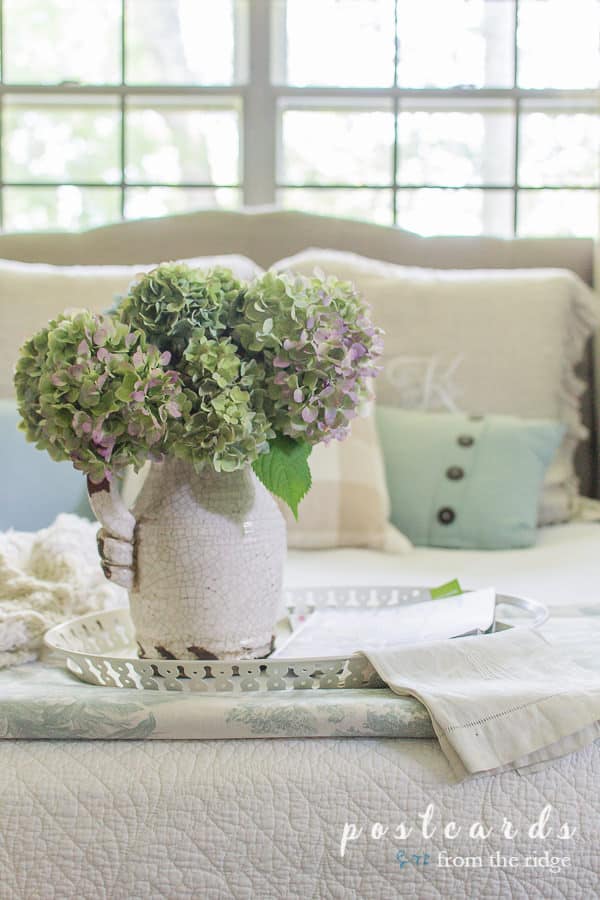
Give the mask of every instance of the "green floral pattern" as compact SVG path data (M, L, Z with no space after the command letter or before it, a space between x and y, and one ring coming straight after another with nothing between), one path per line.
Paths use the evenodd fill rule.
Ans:
M0 738L27 739L144 739L342 736L432 737L428 715L416 700L396 696L384 689L330 691L326 690L237 694L200 695L187 693L116 689L84 684L64 670L35 663L0 672Z

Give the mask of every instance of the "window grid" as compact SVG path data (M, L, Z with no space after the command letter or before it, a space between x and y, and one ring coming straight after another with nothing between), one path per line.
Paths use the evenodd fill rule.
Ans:
M393 99L393 109L394 123L393 142L392 165L393 180L392 207L393 224L396 225L398 220L398 205L397 201L398 179L398 171L400 159L399 129L398 127L400 108L399 98L396 93ZM398 89L399 42L398 19L398 0L395 0L394 5L394 88Z
M518 16L520 0L515 0L513 36L514 48L513 85L506 88L407 88L398 83L399 57L398 22L399 0L395 0L394 82L392 87L303 87L271 82L272 36L276 14L281 27L282 3L275 5L274 0L251 0L234 6L236 36L247 34L248 48L236 41L236 75L239 83L207 86L151 84L138 85L127 83L127 39L126 28L127 0L121 0L120 39L120 84L18 84L5 82L3 67L0 83L0 143L2 147L5 99L27 95L43 98L49 95L93 100L94 96L117 98L119 107L119 181L112 183L101 181L6 180L4 152L0 153L0 227L4 220L4 188L55 188L68 184L76 187L118 189L120 214L125 217L127 190L133 188L201 189L206 188L241 189L246 206L274 203L279 190L363 190L392 192L392 221L398 224L399 198L402 192L426 189L448 191L503 191L512 193L512 231L519 233L519 198L540 191L597 191L600 185L556 183L526 185L519 183L520 141L524 100L588 101L590 106L600 110L600 89L519 88ZM399 129L399 116L406 100L505 100L515 110L513 183L452 184L427 182L399 183L398 176L401 147ZM127 179L127 104L129 99L146 97L174 98L191 97L199 101L220 98L240 103L240 179L229 183L198 181L159 182ZM311 108L327 111L341 101L360 103L360 108L381 110L384 103L393 111L392 173L386 184L334 182L286 182L278 177L278 165L282 155L281 117L283 109ZM4 60L4 3L0 0L0 54ZM243 84L239 78L247 52L248 80ZM240 22L247 15L247 30ZM282 55L286 46L278 46L277 51Z
M515 132L513 182L513 235L517 235L519 220L518 212L519 202L519 171L521 116L521 101L518 95L515 99ZM518 26L519 4L518 0L516 0L514 10L513 33L513 88L517 90L519 73Z
M336 87L298 87L287 85L274 85L274 92L279 103L287 102L286 109L296 109L298 100L314 100L315 104L311 109L326 109L327 100L332 103L340 99L373 100L373 109L382 108L376 106L377 101L391 101L394 118L394 130L392 164L392 176L388 184L366 184L359 186L342 182L328 183L304 182L300 184L277 180L276 190L293 190L305 188L316 191L336 189L359 191L363 189L393 192L393 223L403 225L399 220L398 198L401 192L427 189L449 191L510 191L512 195L512 235L519 234L519 200L521 196L542 191L596 191L600 189L600 183L594 182L589 184L549 183L534 186L522 184L519 176L522 112L524 100L589 101L590 108L595 107L600 115L600 89L519 88L519 70L518 25L520 0L514 1L513 42L513 65L512 86L506 88L492 87L473 88L469 87L445 88L405 88L398 83L399 45L398 15L401 0L395 0L394 7L395 37L393 87L358 88ZM479 100L497 99L510 102L514 111L514 159L512 183L497 184L490 182L458 185L432 182L398 183L398 161L401 153L398 120L404 99ZM282 155L282 148L279 142L278 152Z
M121 219L125 218L125 205L126 197L125 190L126 146L126 95L124 89L120 97L120 132L119 136L120 174L120 194L119 198ZM121 86L125 89L126 81L126 0L121 0L120 9L121 14L120 19L120 54Z
M245 190L245 177L242 177L244 154L244 133L246 129L242 125L246 98L251 86L237 81L227 85L153 84L139 84L127 82L127 0L120 0L120 66L119 79L116 83L104 84L48 83L43 84L7 82L3 63L0 72L0 228L4 228L5 214L5 188L39 189L72 186L78 188L104 189L119 192L119 211L122 219L126 216L127 191L134 189L159 188L183 190L190 189L224 189ZM24 96L42 101L49 96L93 103L94 98L110 98L117 101L119 113L119 134L118 138L119 174L118 180L112 181L85 179L54 180L49 178L31 180L6 179L5 174L5 154L3 140L4 121L7 99L17 99ZM181 99L196 99L200 105L209 100L211 110L220 108L211 104L216 100L230 101L233 105L225 108L236 108L235 103L239 104L240 142L240 163L237 181L182 180L174 181L159 181L127 178L127 143L128 101L145 98L172 98L173 106ZM237 0L234 10L236 38L244 34L244 10L246 0ZM5 60L4 47L6 33L4 0L0 0L0 59ZM244 66L246 51L239 46L243 41L236 41L235 71L237 77ZM264 0L258 0L258 5L263 5Z

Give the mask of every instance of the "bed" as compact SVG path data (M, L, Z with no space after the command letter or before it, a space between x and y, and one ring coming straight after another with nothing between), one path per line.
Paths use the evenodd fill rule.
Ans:
M596 896L600 863L600 745L593 745L538 772L478 778L456 785L434 739L379 736L375 729L370 737L249 738L245 740L3 740L0 746L2 896L19 898L132 897L266 898L390 898L394 897L575 898ZM444 267L565 267L593 282L593 244L584 240L425 239L394 229L269 210L256 213L204 213L114 226L79 235L0 235L0 257L64 264L136 262L229 251L244 253L264 265L309 245L348 249L388 261ZM404 557L364 550L291 551L286 570L287 584L436 584L460 575L466 587L493 586L500 591L525 595L548 604L554 614L545 629L548 637L571 649L585 666L600 667L595 650L600 640L600 525L581 521L542 529L536 548L498 553L421 548ZM590 346L583 371L588 387L583 408L593 436L579 451L578 468L585 493L597 497L598 473L594 417L595 389L594 349ZM545 840L527 835L548 804L549 834ZM403 822L414 829L409 841L397 841L393 831ZM492 831L484 841L468 832L477 822ZM506 818L519 832L512 840L500 833ZM443 833L450 821L462 828L457 838ZM434 833L425 838L420 832L429 816ZM568 838L559 837L560 826L576 831Z

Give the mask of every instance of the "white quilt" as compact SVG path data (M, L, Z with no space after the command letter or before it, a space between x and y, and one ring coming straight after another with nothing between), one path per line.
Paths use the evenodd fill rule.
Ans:
M600 747L594 746L534 775L520 776L513 772L449 786L447 765L434 740L362 739L208 742L7 742L2 745L1 794L2 824L0 897L28 900L125 900L193 898L197 900L353 900L394 900L401 897L488 900L589 900L598 896L600 812ZM553 806L547 826L554 830L546 839L528 839L527 832L549 801ZM365 830L340 856L341 841L346 823ZM525 865L526 859L544 859L561 858L557 873ZM485 840L468 837L468 830L476 821L497 830ZM497 834L505 816L520 833L510 841ZM415 830L407 841L395 841L391 831L404 822ZM433 837L425 838L418 831L431 803ZM455 868L455 858L482 858L482 868ZM572 839L558 840L555 832L563 824L578 829ZM378 841L368 836L377 821L392 830ZM452 821L463 830L456 839L445 838L441 830ZM400 867L398 850L422 859ZM489 859L499 852L507 863L491 869ZM440 863L444 850L454 862Z
M170 741L3 741L0 745L0 898L29 900L165 898L201 898L205 900L291 900L303 898L386 900L399 897L499 900L582 900L600 896L600 745L593 745L538 772L521 775L513 772L452 785L447 763L433 740L307 738L302 740ZM397 558L371 552L341 551L291 554L287 583L437 583L458 576L467 588L491 583L500 591L526 594L557 607L598 607L600 585L600 525L574 524L545 529L535 549L494 554L428 550ZM397 830L402 823L414 830L404 841ZM341 857L343 833L350 839ZM477 824L491 832L483 839Z

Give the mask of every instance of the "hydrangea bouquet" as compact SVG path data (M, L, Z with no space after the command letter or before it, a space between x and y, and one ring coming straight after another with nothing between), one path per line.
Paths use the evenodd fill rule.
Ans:
M159 460L166 454L191 462L197 471L207 466L228 473L250 464L265 486L288 503L296 516L298 503L310 487L309 454L314 443L346 438L352 419L369 393L369 380L377 374L382 345L381 332L371 323L368 307L350 284L318 275L303 277L269 272L249 284L238 281L229 270L217 268L207 272L168 262L139 277L110 314L98 316L84 310L66 311L22 346L14 380L25 435L57 460L69 460L97 485L110 480L132 465L137 471L147 459Z

